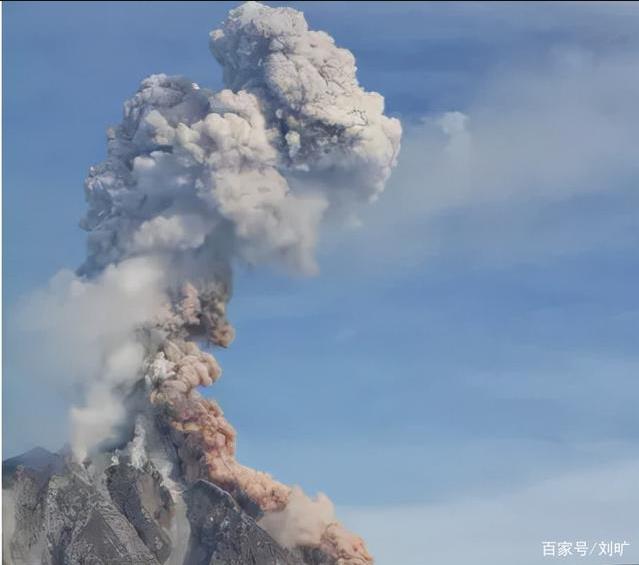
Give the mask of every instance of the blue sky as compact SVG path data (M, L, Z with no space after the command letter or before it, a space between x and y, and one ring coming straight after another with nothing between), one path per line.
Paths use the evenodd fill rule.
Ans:
M219 354L225 377L211 390L238 431L240 459L310 491L323 490L335 500L352 526L366 536L381 565L476 562L539 564L542 539L630 538L632 556L639 556L636 518L639 437L637 411L638 245L639 13L635 4L366 3L298 3L313 28L325 30L356 55L362 84L385 95L388 111L402 120L405 132L398 168L381 200L362 214L363 227L355 231L333 227L324 233L319 255L321 273L315 278L289 278L279 273L238 268L230 315L239 335L232 348ZM221 86L220 71L207 49L208 33L234 4L196 2L7 3L3 4L4 126L4 456L40 443L52 448L64 441L66 399L35 375L25 375L12 353L12 307L26 294L42 286L59 269L81 264L85 238L76 224L84 209L82 183L88 167L105 156L105 127L119 121L122 101L134 92L140 79L155 72L183 74L212 89ZM47 422L27 418L26 399Z

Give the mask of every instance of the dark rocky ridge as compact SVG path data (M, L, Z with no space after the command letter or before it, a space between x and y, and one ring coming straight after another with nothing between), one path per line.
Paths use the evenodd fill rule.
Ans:
M332 563L317 549L288 550L275 542L238 503L229 493L206 481L200 480L191 485L180 485L179 489L171 488L152 462L133 464L130 455L108 453L87 467L78 464L66 453L54 453L38 448L3 463L3 565L302 565L320 565Z

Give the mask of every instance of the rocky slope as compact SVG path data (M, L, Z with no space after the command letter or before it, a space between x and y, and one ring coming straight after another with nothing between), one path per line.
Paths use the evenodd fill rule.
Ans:
M180 475L179 469L170 465L172 455L165 445L158 450L156 437L151 457L140 457L141 446L135 440L123 448L104 452L79 465L67 452L52 453L39 448L3 462L3 565L74 565L78 564L105 565L224 565L320 565L336 563L316 548L285 549L257 524L261 512L249 499L236 493L235 497L208 481L200 480L187 484ZM149 446L147 437L144 453Z

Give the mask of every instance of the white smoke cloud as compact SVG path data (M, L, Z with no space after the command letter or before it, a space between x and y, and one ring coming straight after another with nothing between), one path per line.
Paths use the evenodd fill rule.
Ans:
M163 279L162 268L159 263L148 258L134 258L106 268L100 275L90 280L77 276L69 271L62 271L53 278L47 288L34 294L19 309L20 322L24 343L23 363L30 374L34 373L72 390L80 389L87 403L85 408L73 407L71 414L73 433L72 442L78 453L86 454L88 447L113 437L115 425L121 422L124 416L122 397L128 390L127 386L141 378L140 370L145 354L144 347L134 339L135 331L155 316L164 307L167 299L160 284ZM32 342L38 343L38 354L33 356Z
M224 263L234 256L251 263L275 262L308 274L316 270L314 255L320 223L327 211L349 214L354 204L374 199L383 189L399 150L401 127L398 120L384 116L382 96L363 90L357 82L353 54L336 46L327 33L310 31L301 13L288 8L274 9L250 2L232 11L222 29L211 32L211 50L224 68L225 81L231 89L213 93L181 77L154 75L143 81L138 93L125 104L124 121L109 132L109 158L92 170L86 184L89 211L82 225L90 231L89 256L83 272L91 273L109 263L137 253L183 254L188 249L210 254Z
M223 68L228 89L213 93L182 77L155 75L143 80L137 93L125 103L122 123L108 130L108 157L103 163L91 168L86 184L88 211L81 224L89 233L87 258L78 275L60 274L46 294L35 298L25 319L37 320L52 360L47 367L87 388L91 408L74 409L72 416L84 444L91 438L102 439L124 414L113 389L137 381L144 354L130 349L124 370L110 370L108 360L130 342L134 331L156 317L164 299L189 280L199 287L194 296L209 286L226 289L214 303L218 309L229 297L231 263L236 259L252 264L274 263L305 274L317 271L314 254L322 219L329 213L351 218L356 203L372 200L380 193L396 161L401 133L399 121L383 115L383 97L366 91L357 82L353 54L336 46L328 34L309 30L302 14L289 8L272 9L254 2L233 10L222 28L211 32L211 49ZM129 277L139 281L140 295L124 293L120 287ZM219 333L220 324L211 322L208 330ZM153 277L143 274L153 265ZM217 321L220 313L208 317Z
M38 342L40 352L47 362L46 366L56 378L64 378L69 384L79 384L103 377L113 383L120 382L130 372L131 363L124 363L125 353L130 354L130 339L132 332L150 319L167 300L161 288L162 270L158 264L146 258L135 258L109 267L94 279L81 278L69 271L60 271L51 281L48 287L30 296L19 311L21 329Z
M203 243L207 233L207 227L202 218L195 214L185 214L183 215L174 215L169 217L159 216L143 223L135 234L132 248L134 252L141 253L156 249L163 250L174 249L183 250L199 248Z
M272 9L255 2L249 2L231 12L223 28L212 32L210 44L213 54L223 66L225 83L232 89L246 89L258 93L269 121L276 123L285 134L280 141L290 168L304 172L318 183L331 203L368 200L377 196L383 189L397 156L402 129L398 120L383 116L384 100L380 94L363 90L357 81L355 59L350 51L336 46L333 39L325 32L309 30L302 13L290 8Z
M226 348L235 335L226 317L233 263L272 264L309 275L316 271L315 251L321 222L327 217L351 218L357 205L374 200L384 188L399 151L401 128L399 121L385 116L382 95L365 91L357 82L354 57L325 33L309 30L302 13L288 8L273 9L251 1L232 11L221 29L211 32L211 50L224 69L227 88L215 94L182 77L157 74L143 80L137 93L125 103L122 123L108 130L107 160L91 168L85 184L88 212L80 225L89 232L87 258L77 274L67 272L56 276L49 289L32 298L22 316L45 344L45 368L83 389L84 403L71 411L74 454L81 459L102 442L114 439L127 417L129 394L138 383L144 383L147 402L162 407L174 430L187 481L204 476L231 490L240 489L267 513L264 522L287 544L320 547L339 562L372 563L363 542L334 522L331 502L323 495L315 500L235 461L235 433L218 406L201 398L194 389L212 384L221 372L213 356L200 350L195 340L202 338Z

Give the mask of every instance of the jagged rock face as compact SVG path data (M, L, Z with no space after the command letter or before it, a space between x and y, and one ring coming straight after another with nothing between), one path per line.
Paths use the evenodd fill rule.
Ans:
M140 538L160 563L166 562L171 553L171 541L165 529L169 527L174 511L174 503L170 493L167 488L163 486L159 473L148 464L142 470L130 464L122 463L107 468L105 472L107 488L112 500L120 511L134 528Z
M133 526L119 510L110 498L105 495L83 475L82 468L56 454L49 454L48 460L40 451L38 464L30 464L31 457L9 461L3 468L4 495L12 501L13 508L8 508L5 498L3 511L12 525L13 535L8 539L3 540L3 563L34 564L68 565L84 563L98 565L135 563L141 565L157 565L158 561L137 534Z
M207 481L199 480L185 494L188 507L187 515L191 526L191 538L190 549L185 560L185 565L202 565L217 564L240 565L252 563L267 565L302 565L303 562L275 543L268 534L255 525L254 520L241 510L238 504L227 492Z
M102 459L86 466L75 464L68 454L55 454L39 449L3 463L3 565L161 565L315 565L334 563L318 550L289 550L277 544L256 522L254 512L218 486L202 479L190 485L167 479L150 460L135 462L129 454L117 452L102 454ZM175 527L180 518L184 522L181 529Z
M88 563L103 565L121 563L134 563L142 565L156 565L157 561L149 549L138 536L134 528L118 510L114 504L75 474L53 476L49 482L44 503L44 521L43 528L46 533L46 546L43 552L43 558L59 564Z

